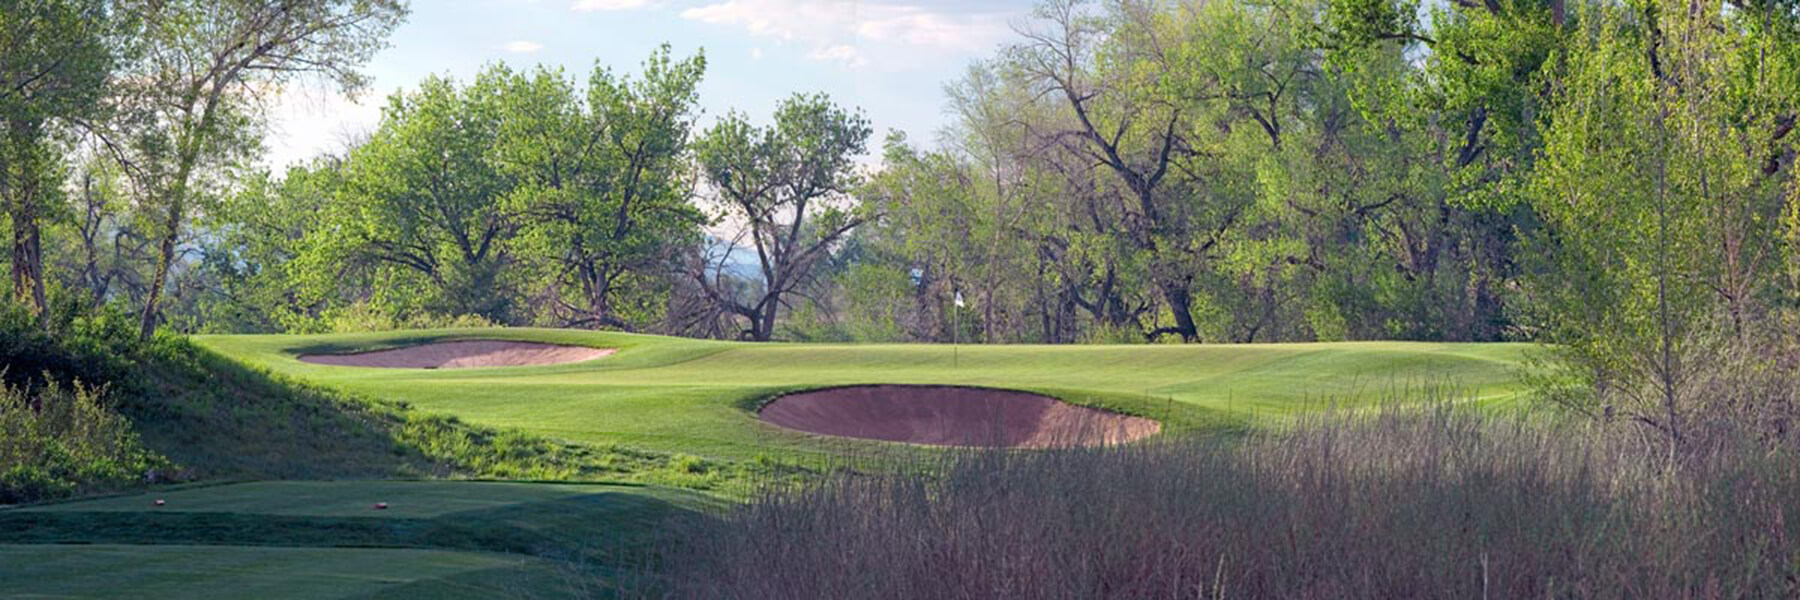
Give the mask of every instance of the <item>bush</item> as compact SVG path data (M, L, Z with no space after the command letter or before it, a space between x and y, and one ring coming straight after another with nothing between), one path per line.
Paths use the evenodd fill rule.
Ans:
M118 489L149 480L156 471L168 469L167 460L143 448L129 421L105 407L103 391L75 384L72 388L52 383L34 390L8 385L0 389L0 504L31 502L64 497L80 493Z
M454 315L424 312L417 312L401 315L394 309L367 303L357 303L347 307L327 310L317 321L315 327L295 329L314 329L338 333L403 330L408 329L478 328L496 326L495 322L480 316L471 314Z

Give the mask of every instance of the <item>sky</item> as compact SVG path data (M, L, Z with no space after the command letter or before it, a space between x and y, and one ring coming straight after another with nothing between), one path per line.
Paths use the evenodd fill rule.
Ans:
M879 155L879 142L889 129L903 130L914 141L930 142L944 122L944 85L962 75L973 61L988 57L1015 37L1014 26L1024 23L1032 0L414 0L410 16L363 70L373 83L354 99L316 86L287 91L272 109L266 164L278 170L320 154L337 153L377 125L386 96L413 88L429 74L447 75L466 83L485 65L501 61L518 69L539 64L559 66L583 80L598 62L630 75L659 44L669 43L679 58L704 49L709 67L699 91L703 125L732 109L743 111L755 122L766 122L778 101L795 92L825 92L840 104L862 108L876 127L869 154Z

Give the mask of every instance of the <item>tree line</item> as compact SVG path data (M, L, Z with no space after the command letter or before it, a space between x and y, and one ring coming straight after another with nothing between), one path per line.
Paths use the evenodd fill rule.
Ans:
M601 64L581 78L555 68L490 65L468 82L436 76L389 98L377 129L342 152L273 174L256 167L266 101L289 86L322 82L353 91L364 83L356 71L406 14L400 1L131 2L95 0L6 0L0 23L0 175L10 231L13 301L46 316L64 306L131 306L151 330L296 332L470 323L598 328L749 340L1080 342L1251 342L1378 339L1552 342L1573 388L1627 395L1643 423L1678 431L1677 389L1706 380L1708 356L1790 356L1800 321L1800 185L1792 174L1800 93L1800 5L1778 0L1697 3L1668 0L1261 0L1173 2L1049 0L1016 26L1018 36L944 86L949 121L932 141L889 133L876 149L869 119L821 94L793 94L770 115L703 115L697 104L707 61L660 48L627 75Z

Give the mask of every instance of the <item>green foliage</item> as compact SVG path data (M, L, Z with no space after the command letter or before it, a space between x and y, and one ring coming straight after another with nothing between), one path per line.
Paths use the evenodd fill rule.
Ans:
M679 253L698 241L703 214L687 202L691 184L682 166L704 61L700 55L677 61L666 47L650 56L640 77L621 77L598 65L580 93L577 82L547 67L519 73L501 65L488 66L467 84L440 77L390 99L379 130L344 159L293 169L279 182L259 177L226 204L216 223L221 233L207 264L226 290L220 313L250 312L269 331L312 331L391 328L386 323L424 325L462 317L497 323L637 329L662 323Z
M687 201L691 183L683 161L706 60L700 55L677 61L666 44L645 61L640 78L622 78L599 64L589 77L586 99L573 95L573 83L545 70L515 81L506 99L509 118L494 150L501 169L519 181L504 202L526 214L519 243L548 274L547 279L559 298L547 311L558 318L556 324L633 329L655 322L661 315L645 311L665 302L668 290L661 276L674 270L676 254L697 242L703 215Z
M77 383L69 387L53 382L36 389L10 385L0 386L0 504L32 502L121 488L157 479L158 471L171 467L167 460L143 447L129 422L108 408L105 391Z
M153 214L147 237L155 241L154 266L144 288L139 337L149 341L160 323L164 290L178 259L178 249L194 213L225 194L232 174L250 162L260 145L261 94L309 76L334 83L347 92L356 91L366 82L356 69L385 44L385 38L407 14L404 0L309 0L277 3L260 0L178 0L150 3L135 11L145 27L133 39L134 56L116 77L121 115L107 122L109 145L120 156L139 203Z
M93 0L10 0L0 3L0 48L6 48L6 58L0 61L0 208L10 225L9 267L13 296L30 304L39 315L41 325L49 323L43 230L63 212L63 151L71 131L103 113L100 100L115 62L117 34L109 3Z
M788 295L814 278L817 269L844 236L869 218L870 206L847 201L847 196L860 181L854 159L864 151L872 131L867 118L858 111L841 108L823 94L796 94L777 105L772 126L753 126L743 114L732 112L703 133L694 145L700 171L720 196L719 219L741 223L747 243L753 246L762 271L761 289L745 298L733 297L719 276L702 272L694 277L710 299L725 310L748 321L742 337L763 342L772 338L779 313L787 307Z
M908 273L895 268L876 264L860 263L852 266L844 276L849 321L845 326L850 340L861 342L899 341L907 339L906 319L911 310L911 294L915 287Z
M1791 169L1777 156L1792 156L1794 139L1784 133L1800 105L1794 87L1781 87L1794 76L1793 48L1768 44L1769 27L1794 32L1800 20L1789 14L1752 24L1730 12L1655 1L1629 7L1598 7L1587 15L1579 42L1571 44L1547 120L1547 144L1532 181L1530 196L1546 227L1533 241L1527 306L1544 328L1542 339L1556 342L1581 406L1633 418L1680 442L1687 422L1724 408L1711 399L1726 395L1709 373L1734 364L1754 371L1781 367L1771 361L1793 348L1792 335L1778 335L1770 357L1739 365L1740 357L1764 344L1764 328L1779 323L1780 299L1793 295L1778 266L1796 256L1783 239L1781 217L1792 208Z
M411 329L472 328L492 327L496 324L477 315L459 315L453 316L427 312L415 313L402 317L396 317L392 311L377 308L367 303L358 303L345 307L324 310L319 320L325 331L342 333L352 332L389 331Z

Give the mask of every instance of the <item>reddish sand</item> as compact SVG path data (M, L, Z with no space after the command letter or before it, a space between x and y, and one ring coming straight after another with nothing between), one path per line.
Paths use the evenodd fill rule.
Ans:
M525 342L491 340L441 342L351 354L302 355L298 358L303 362L340 366L430 369L562 364L597 359L614 353L616 349L609 349Z
M816 434L935 445L1039 448L1110 445L1132 441L1158 433L1160 426L1156 421L1078 406L1040 395L1014 391L944 386L870 385L828 389L784 395L761 410L760 418L775 425Z

